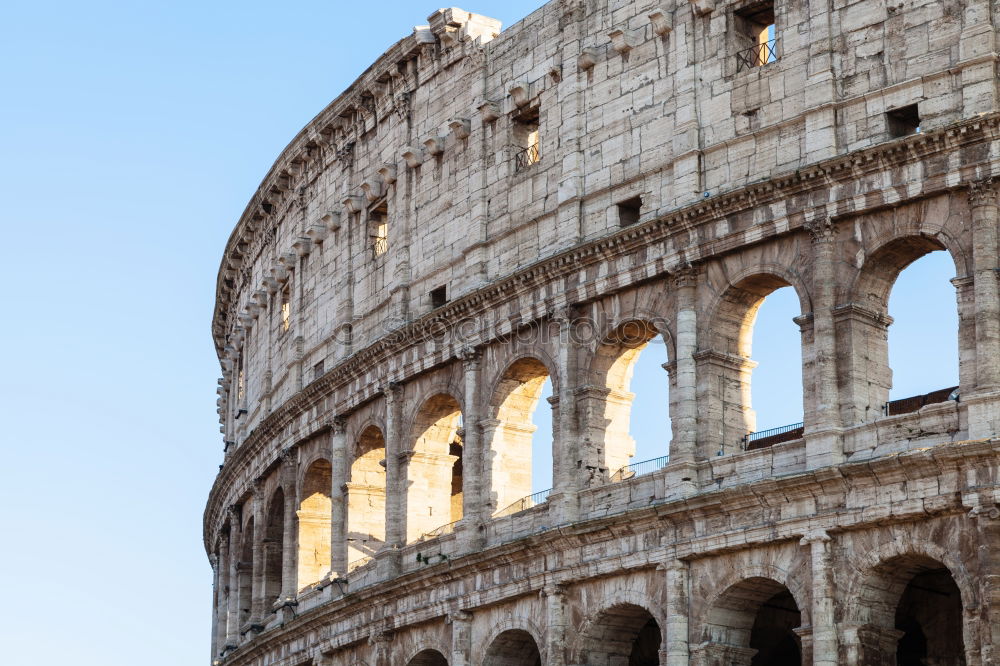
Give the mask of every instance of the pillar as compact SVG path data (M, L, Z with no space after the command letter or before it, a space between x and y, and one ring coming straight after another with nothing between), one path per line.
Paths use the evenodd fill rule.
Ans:
M572 311L569 307L563 307L553 314L552 321L558 324L558 351L556 361L558 377L559 421L555 428L553 459L553 489L550 499L550 512L554 507L556 522L569 523L576 520L579 510L578 490L585 477L585 471L577 468L583 466L577 439L575 397L573 389L576 379L576 361Z
M843 445L840 430L840 410L837 374L837 351L835 326L833 313L835 304L835 275L834 260L836 231L832 220L825 216L806 224L812 239L813 260L812 295L813 314L812 321L812 340L813 358L811 373L802 372L804 380L811 383L812 391L804 390L805 395L813 394L814 400L814 409L804 411L812 414L814 422L806 425L806 468L813 469L843 462Z
M678 271L673 277L677 311L675 329L675 358L669 360L674 369L674 394L671 393L673 436L670 448L670 463L692 463L696 460L698 406L697 393L697 370L695 356L697 349L697 297L698 268L687 266Z
M217 594L215 613L216 630L214 655L224 652L227 644L227 633L229 610L229 600L233 591L232 580L230 576L230 564L231 556L228 534L227 538L220 541L218 559L216 564Z
M480 376L481 354L477 349L469 347L462 350L459 355L462 362L464 386L463 422L464 430L463 453L463 516L461 529L466 533L478 533L478 523L489 519L488 501L484 495L483 480L483 468L487 457L483 444L484 440L480 424Z
M831 538L824 529L808 532L800 541L801 545L810 547L812 584L811 604L813 666L834 666L838 665L838 637L834 614L834 589L831 559Z
M448 614L447 620L451 627L451 658L449 662L449 666L472 666L472 613L459 610Z
M284 490L282 556L282 582L278 602L283 605L294 604L297 594L297 516L296 507L298 503L298 467L297 452L292 449L286 449L281 456L281 471L282 483Z
M980 603L977 611L980 615L979 630L981 664L996 664L1000 658L1000 507L991 503L984 503L969 512L975 523L978 540L978 575L973 577L979 581L980 589ZM970 644L966 635L965 649L967 654L975 650L975 646ZM982 501L990 502L991 498L983 496Z
M235 648L239 641L239 632L240 614L239 601L240 559L242 555L240 548L242 537L242 512L238 506L234 505L228 508L230 525L229 544L228 551L230 555L227 565L229 569L228 573L230 588L230 592L228 596L227 623L226 637L224 651Z
M253 559L251 576L252 598L251 615L250 622L252 631L258 631L262 629L262 620L265 615L264 602L264 569L265 557L264 538L266 527L264 484L262 479L256 479L253 485L252 509L254 514L253 551Z
M391 382L383 388L385 406L386 488L386 530L384 547L375 554L377 562L378 576L382 579L390 578L398 574L400 562L399 550L405 543L407 531L405 475L404 467L409 447L405 445L401 427L402 393L402 384Z
M220 637L220 630L223 635L226 627L220 621L220 615L225 604L224 600L225 596L222 585L220 571L224 565L221 556L221 543L220 546L220 555L210 554L209 559L213 574L213 589L212 626L210 656L213 660L221 651L222 641Z
M665 637L666 655L660 659L667 666L688 666L690 657L689 634L689 563L682 560L672 560L665 566L667 595Z
M970 184L969 201L971 210L973 242L973 272L975 303L976 377L975 395L962 397L969 406L969 437L974 439L995 436L1000 432L1000 290L998 286L998 237L997 228L1000 221L996 188L991 179Z
M545 601L546 607L546 626L545 639L548 658L546 662L548 666L565 666L566 638L566 596L564 586L556 584L548 584L542 589L541 594Z
M331 578L343 577L347 572L347 525L348 520L347 501L344 489L347 478L347 469L351 462L347 444L346 431L346 420L343 416L332 419L330 437L331 485L330 493L331 501L331 543L330 547L331 561Z

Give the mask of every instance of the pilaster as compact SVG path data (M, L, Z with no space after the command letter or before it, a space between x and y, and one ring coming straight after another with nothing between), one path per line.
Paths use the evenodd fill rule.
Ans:
M834 591L831 558L831 538L825 530L816 530L806 534L800 541L800 545L810 547L812 582L812 596L811 617L812 625L811 638L813 659L811 663L815 666L834 666L838 665L838 637L834 614Z

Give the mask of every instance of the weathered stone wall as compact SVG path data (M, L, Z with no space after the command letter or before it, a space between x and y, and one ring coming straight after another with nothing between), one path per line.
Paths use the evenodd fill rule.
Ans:
M996 30L1000 7L986 0L908 2L805 0L773 3L775 60L746 67L747 26L764 20L768 2L555 0L503 33L495 21L454 8L437 12L383 56L290 143L253 197L227 246L219 276L213 331L223 367L218 404L227 455L205 510L205 541L216 571L213 658L236 664L778 664L790 649L805 663L892 663L916 650L942 663L993 664L1000 577L996 440L1000 426L1000 216L994 179L1000 168ZM884 414L892 379L887 347L888 295L901 269L931 251L947 251L955 263L958 350L958 400L940 398L912 413ZM749 342L756 308L769 292L792 286L801 303L803 426L785 441L749 451L744 436L756 430ZM671 423L655 472L631 471L629 376L645 345L664 343ZM553 489L529 499L531 413L553 410ZM919 643L914 627L961 629L962 641ZM950 599L936 615L924 608L928 593ZM548 405L538 399L546 377L554 387Z

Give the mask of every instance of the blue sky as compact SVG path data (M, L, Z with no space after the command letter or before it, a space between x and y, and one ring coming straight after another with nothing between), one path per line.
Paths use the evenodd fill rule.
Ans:
M380 54L438 7L386 0L377 4L323 2L7 3L0 46L0 189L1 253L8 305L1 332L3 432L0 501L4 548L0 549L0 587L5 593L0 628L5 663L14 666L115 666L142 662L150 666L206 663L209 658L211 575L201 544L201 511L222 454L215 411L217 364L209 333L216 273L226 238L260 180L289 139ZM916 342L898 344L918 355L925 376L906 377L917 393L952 382L947 363L954 365L953 290L945 281L954 271L947 265L943 279L919 271L915 288L924 318ZM637 459L657 456L662 446L655 389L666 373L646 361L663 348L645 351L635 379ZM797 348L797 330L777 295L761 314L762 327L755 350L762 372L780 363L797 372L785 351ZM759 421L762 428L800 419L801 400L779 371L773 388L760 390ZM542 2L482 0L465 8L499 18L508 26ZM925 305L931 297L944 300L944 318ZM951 337L937 343L938 328ZM940 357L943 368L927 366Z

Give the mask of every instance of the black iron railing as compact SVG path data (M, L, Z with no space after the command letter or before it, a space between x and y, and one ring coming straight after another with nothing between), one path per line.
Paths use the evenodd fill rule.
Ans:
M804 424L800 422L762 431L754 432L743 436L741 444L741 448L745 451L756 450L766 448L782 442L790 441L801 438L804 433Z
M515 171L519 172L540 161L539 145L537 143L522 150L515 155Z
M958 400L958 387L956 386L930 392L925 394L887 402L883 407L883 415L890 416L915 412L924 406L929 404L940 403L950 400Z
M371 250L372 258L376 259L386 253L388 249L388 238L385 236L371 236Z
M737 53L737 72L762 66L777 60L777 39L765 41Z
M627 464L612 474L610 481L615 482L624 481L640 475L651 473L660 469L668 464L669 460L669 456L663 456L658 458Z
M546 489L520 499L493 515L496 517L500 517L512 515L546 502L551 492L551 489Z

